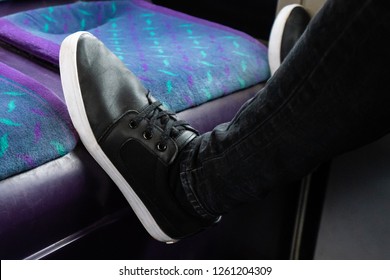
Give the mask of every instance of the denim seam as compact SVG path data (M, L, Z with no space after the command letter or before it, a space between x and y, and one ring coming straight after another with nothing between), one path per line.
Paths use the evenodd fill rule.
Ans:
M191 184L190 174L187 174L193 172L190 170L184 169L185 171L184 172L180 172L180 177L184 191L186 195L187 200L189 201L193 208L202 218L209 219L217 220L221 217L219 215L215 215L206 210L205 208L200 201L196 193ZM190 149L186 158L191 158L194 152L193 149ZM184 160L186 161L183 161L182 166L186 166L188 164L188 160Z

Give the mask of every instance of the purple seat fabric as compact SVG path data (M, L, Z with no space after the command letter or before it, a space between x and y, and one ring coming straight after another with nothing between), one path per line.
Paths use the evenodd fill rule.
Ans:
M56 95L36 81L13 69L4 64L0 63L0 180L41 165L49 161L62 156L73 150L77 142L77 138L64 104Z
M241 32L213 23L186 15L140 0L131 0L127 1L111 1L81 2L32 10L0 18L0 39L40 58L57 65L60 44L67 35L80 30L87 30L103 41L143 82L148 89L169 109L178 112L257 84L268 79L269 70L266 47L253 38Z

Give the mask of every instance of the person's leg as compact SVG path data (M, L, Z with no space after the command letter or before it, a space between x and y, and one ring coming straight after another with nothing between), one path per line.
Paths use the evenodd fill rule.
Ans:
M181 156L181 180L191 202L199 211L201 215L206 213L219 214L227 212L238 204L260 198L273 188L300 178L325 161L336 155L358 147L374 140L388 132L390 127L390 88L389 77L390 53L386 43L390 36L390 10L387 2L371 0L345 1L329 0L317 16L313 18L302 38L266 86L255 98L245 105L231 122L218 126L214 130L195 139Z

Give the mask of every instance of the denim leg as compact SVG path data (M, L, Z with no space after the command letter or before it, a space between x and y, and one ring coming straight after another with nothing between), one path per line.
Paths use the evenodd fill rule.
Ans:
M349 1L329 0L312 21L301 39L263 90L243 106L232 121L218 126L212 131L201 136L191 143L182 156L181 179L188 196L195 203L195 196L207 211L213 214L221 214L241 203L260 198L274 188L296 180L308 173L321 163L339 154L366 144L384 135L390 128L390 50L387 44L390 37L390 10L388 1L368 0L353 0Z

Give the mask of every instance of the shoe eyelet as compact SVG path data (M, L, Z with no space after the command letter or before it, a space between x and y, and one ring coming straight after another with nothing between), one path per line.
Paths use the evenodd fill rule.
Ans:
M133 129L137 128L138 127L138 123L134 120L130 120L129 125L130 128Z
M143 137L145 140L149 140L153 137L153 133L149 131L144 131L143 133Z
M167 149L167 145L166 144L162 145L160 141L156 146L157 150L162 152L166 150Z

